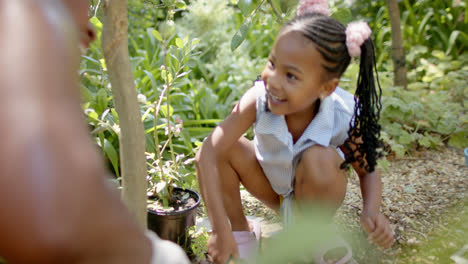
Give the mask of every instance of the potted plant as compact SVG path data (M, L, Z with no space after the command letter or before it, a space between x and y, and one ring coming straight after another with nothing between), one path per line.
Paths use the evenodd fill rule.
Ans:
M190 175L194 177L194 169L190 167L195 159L187 158L183 151L176 153L174 141L182 136L183 123L180 117L176 114L171 102L174 87L185 81L190 70L189 63L198 40L179 39L171 28L171 17L162 24L162 34L155 29L151 29L151 35L162 44L163 65L156 69L155 74L163 82L153 86L163 88L157 90L159 96L146 111L153 112L153 133L154 153L147 153L148 175L148 228L156 232L161 238L173 241L183 246L187 245L189 228L195 224L196 210L200 203L200 196L193 190L184 188L185 184L184 180ZM192 143L188 140L190 148Z
M149 178L150 185L148 195L148 228L156 232L161 238L173 241L181 245L185 245L187 241L188 229L195 224L197 209L200 203L200 197L198 193L193 190L180 187L180 184L176 184L184 175L183 171L188 169L183 167L184 163L181 161L184 155L182 154L176 157L175 163L171 160L167 161L163 164L159 164L158 159L151 154L147 152L148 164L151 166Z

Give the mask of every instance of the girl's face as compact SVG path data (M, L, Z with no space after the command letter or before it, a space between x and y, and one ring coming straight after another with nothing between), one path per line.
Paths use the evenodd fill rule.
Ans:
M322 65L324 61L321 55L316 48L314 43L303 36L302 33L286 28L280 32L277 38L270 54L269 59L261 75L266 87L268 105L271 112L278 115L304 114L309 115L314 115L314 104L318 98L328 96L335 88L338 83L336 79L326 81L326 71Z

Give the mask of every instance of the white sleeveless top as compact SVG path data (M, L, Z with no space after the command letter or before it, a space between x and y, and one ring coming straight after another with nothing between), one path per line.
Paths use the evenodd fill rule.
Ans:
M256 120L254 127L254 143L256 156L266 176L275 192L284 197L289 196L293 191L295 168L303 152L312 145L318 144L325 147L331 146L336 148L344 143L348 136L349 124L354 112L354 96L348 92L338 87L332 94L324 99L320 104L319 111L298 140L294 143L283 115L276 115L266 110L266 91L263 81L256 81L254 86L257 94L256 109L257 107ZM342 155L341 151L338 149L339 153Z

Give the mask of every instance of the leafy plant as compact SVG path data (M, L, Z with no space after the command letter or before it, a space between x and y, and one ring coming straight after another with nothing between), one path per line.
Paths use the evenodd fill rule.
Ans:
M142 69L143 79L147 77L150 87L145 86L145 81L141 80L139 89L151 89L153 94L148 93L153 101L147 102L148 98L144 98L146 102L141 109L144 110L143 119L145 127L149 127L146 131L147 135L152 133L152 138L149 142L154 154L147 155L150 168L149 172L150 187L149 191L157 196L162 202L165 208L175 203L172 193L174 185L181 185L183 177L190 174L183 165L189 165L188 161L182 161L185 155L176 153L176 147L185 149L189 152L193 151L190 137L186 138L182 132L183 122L176 110L180 107L184 109L187 102L180 88L190 82L187 77L193 64L194 49L200 40L195 39L191 40L187 37L182 39L175 35L173 30L168 26L176 9L184 7L180 2L174 2L169 6L174 12L168 12L165 26L160 28L164 31L152 29L147 30L152 48L157 42L161 48L150 49L156 51L150 61L145 53L145 59L140 63L150 62L154 65L157 60L161 66L150 70ZM177 145L175 139L180 136L186 144ZM159 137L162 130L164 135L162 141ZM159 61L154 55L159 55Z
M441 52L434 51L432 58L426 59L420 58L419 66L409 73L410 81L407 92L397 87L389 87L384 90L382 117L383 135L384 139L398 156L403 156L407 152L419 147L430 148L435 148L447 143L452 146L461 147L468 145L468 116L467 107L468 103L467 72L468 68L464 66L468 58L465 54L458 58L462 60L455 60ZM415 53L419 52L416 48Z
M90 48L87 56L82 56L80 73L81 81L81 92L84 103L82 107L87 118L91 133L96 139L96 143L102 148L105 157L109 164L111 169L118 178L120 178L118 146L118 137L120 132L118 116L113 104L112 93L107 73L107 69L100 49L101 45L100 40L102 24L95 16L90 20L97 32L97 39Z
M194 226L189 229L189 235L191 238L191 246L190 244L191 251L196 261L201 261L205 260L205 255L207 251L207 250L206 246L209 238L209 234L208 233L204 227L202 227L197 231L195 226Z
M191 167L191 157L194 153L193 146L194 142L189 130L185 129L183 120L190 118L188 113L192 110L188 106L191 98L187 97L193 86L188 77L197 55L195 48L200 40L178 37L170 26L173 17L167 17L164 26L159 27L164 31L159 31L153 28L149 28L136 37L130 35L130 54L142 117L145 129L148 163L149 191L170 195L173 184L182 187L195 187L195 178L194 171ZM87 55L83 57L81 74L82 92L84 101L83 108L91 130L117 178L120 176L120 166L118 150L119 121L112 102L112 93L107 74L106 66L102 56L99 39L102 26L98 18L94 16L91 20L98 32L98 40L90 48ZM180 1L166 1L172 9L172 16L186 5ZM192 122L188 122L188 127L198 125ZM156 183L166 183L163 189L161 184L156 187ZM164 198L164 205L169 204L168 199Z
M253 48L249 44L255 42L246 42L233 52L230 48L230 34L236 31L238 16L238 10L223 0L204 0L200 1L194 1L188 6L188 10L181 19L177 21L176 30L181 37L187 37L196 36L201 40L197 49L200 53L199 59L189 77L192 83L192 90L186 90L192 100L189 104L194 112L188 113L188 120L183 124L197 126L188 128L192 136L202 139L210 133L213 127L219 123L231 111L234 104L247 89L251 87L265 63L265 58L261 56L251 57ZM262 40L270 41L269 37L258 38L258 50L268 53L270 49L263 46ZM271 31L267 25L259 27L252 39L253 40L262 34L261 30Z

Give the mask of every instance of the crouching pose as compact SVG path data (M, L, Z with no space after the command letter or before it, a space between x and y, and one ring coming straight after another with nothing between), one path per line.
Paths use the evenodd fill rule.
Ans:
M380 213L381 193L381 180L375 165L380 154L378 150L381 144L379 140L380 130L378 123L380 108L380 87L375 70L375 57L370 27L363 22L352 22L347 27L329 16L326 1L300 1L297 16L283 27L277 37L259 81L245 93L228 117L216 127L204 143L197 156L197 176L212 227L212 231L207 250L217 263L224 263L230 256L248 258L249 248L241 247L246 241L256 239L243 212L239 188L241 184L254 196L271 208L280 211L285 223L291 222L294 216L292 203L323 204L336 210L341 204L345 196L347 183L346 165L350 163L359 176L363 199L363 208L360 221L363 227L369 234L369 239L381 248L388 248L394 243L394 237L387 218ZM338 87L340 77L349 65L352 57L360 57L360 69L355 96ZM253 125L255 136L253 142L241 136Z

